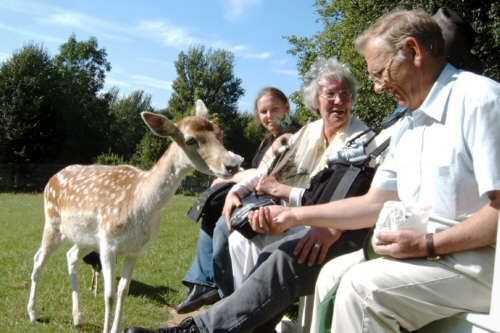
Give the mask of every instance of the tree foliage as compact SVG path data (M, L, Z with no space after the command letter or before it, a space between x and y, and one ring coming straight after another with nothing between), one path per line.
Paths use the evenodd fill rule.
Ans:
M109 129L111 121L108 110L112 95L99 93L104 86L105 72L110 70L110 65L106 58L105 49L99 49L96 38L91 38L86 42L78 42L72 34L67 43L60 45L60 54L53 57L42 47L31 42L16 52L0 66L0 103L1 107L0 130L2 137L0 161L7 163L91 163L97 155L109 149Z
M59 46L60 54L54 57L54 62L61 76L59 82L61 91L63 95L62 126L65 130L65 137L60 159L60 163L90 163L99 154L108 149L109 135L109 129L111 121L108 110L112 95L100 93L104 85L105 73L111 70L110 64L106 59L107 54L104 48L98 49L97 39L92 37L87 41L77 42L75 35L71 35L67 42Z
M238 113L237 102L244 93L244 89L241 87L242 81L234 75L234 56L231 52L219 49L215 51L211 49L206 50L204 46L189 47L187 53L181 51L175 65L178 76L172 85L174 92L169 102L168 112L174 115L174 122L185 116L194 114L195 103L199 98L204 102L209 111L210 119L221 127L224 132L224 143L227 148L239 154L245 158L245 163L255 155L255 146L249 145L249 141L241 135L252 119L243 114Z
M130 95L119 98L110 104L110 111L113 121L110 125L109 131L111 136L110 145L112 152L122 157L126 160L130 160L135 152L138 145L143 138L148 129L142 120L140 114L145 111L153 111L151 104L151 95L147 94L142 90L138 90L131 93Z
M396 103L386 94L378 95L374 92L372 84L368 78L366 64L363 58L354 50L354 40L359 34L383 14L394 9L413 9L422 8L433 15L441 6L454 9L474 26L477 34L476 43L473 49L479 56L485 68L484 74L498 81L500 80L500 6L497 0L443 0L439 1L429 0L404 0L394 1L372 0L317 0L315 3L316 11L319 16L319 21L323 23L324 30L313 36L309 37L285 36L294 47L287 52L298 57L298 70L303 77L318 56L331 57L338 57L340 61L349 63L353 74L361 83L358 100L353 112L368 124L380 121L383 117L394 110ZM312 114L301 104L301 95L297 92L292 95L292 100L298 105L297 114L301 119L305 119Z
M0 69L0 131L1 135L0 146L0 162L8 162L21 163L45 161L50 161L58 152L58 144L61 139L60 129L52 125L58 122L59 113L58 104L60 96L57 84L58 73L47 50L41 46L30 43L12 54L2 65Z
M244 90L241 86L241 79L234 77L234 56L231 52L224 50L213 50L210 48L207 52L204 46L197 46L195 47L190 47L187 53L181 52L179 55L178 60L174 63L178 76L172 85L174 92L169 102L169 109L178 113L186 115L186 111L192 110L196 100L201 99L210 111L213 116L217 115L221 122L225 123L230 122L233 117L237 112L237 101L244 94Z

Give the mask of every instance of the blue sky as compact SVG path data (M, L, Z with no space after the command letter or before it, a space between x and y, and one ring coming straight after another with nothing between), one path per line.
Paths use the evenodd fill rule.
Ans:
M316 22L317 16L314 12L313 0L146 0L139 1L125 0L73 0L48 1L0 0L0 61L4 60L28 42L42 44L53 56L59 53L58 47L67 41L72 32L78 41L86 41L92 36L97 38L100 47L106 49L112 70L107 73L105 91L115 85L123 95L141 89L152 96L152 103L155 108L165 108L172 92L171 84L177 76L173 63L178 59L178 54L182 51L186 52L191 45L204 45L209 48L230 50L235 56L235 76L241 78L245 94L239 101L239 111L252 111L254 98L262 87L275 86L281 89L288 95L299 89L301 83L296 70L297 59L285 52L292 47L282 35L296 35L300 37L310 37L323 28Z

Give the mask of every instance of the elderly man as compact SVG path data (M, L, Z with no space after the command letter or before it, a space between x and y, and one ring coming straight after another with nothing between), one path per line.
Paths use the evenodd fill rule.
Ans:
M369 192L364 196L338 201L310 209L303 207L284 211L276 207L262 209L253 218L254 228L272 234L297 225L307 225L347 230L367 227L374 225L385 201L402 201L410 214L428 205L433 206L426 234L407 230L379 232L376 236L383 244L372 243L375 251L391 258L381 258L358 264L361 255L357 252L334 259L323 268L319 282L330 279L329 286L333 285L343 275L336 298L331 332L399 332L400 328L415 330L432 321L466 311L489 312L493 274L494 252L500 203L500 133L497 128L500 123L500 84L489 79L472 73L458 70L446 62L443 37L436 22L425 11L395 11L384 15L356 40L356 48L365 58L375 91L392 95L399 105L410 109L399 131L393 136L389 153L383 165L378 170Z

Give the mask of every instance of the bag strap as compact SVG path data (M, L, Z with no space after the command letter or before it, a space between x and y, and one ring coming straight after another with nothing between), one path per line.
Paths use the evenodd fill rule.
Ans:
M334 201L342 199L344 199L352 185L354 181L360 172L361 168L354 165L351 165L343 176L332 196L330 200L330 201Z
M406 114L407 109L402 108L398 107L394 112L385 118L382 122L371 127L362 132L355 137L350 140L346 143L346 146L349 146L361 137L370 132L376 133L364 144L367 145L383 130L391 126Z
M333 201L344 199L356 178L361 171L368 163L370 161L380 155L384 151L386 150L390 143L390 138L388 138L369 154L365 160L360 163L352 164L346 172L339 183L330 200ZM382 130L391 126L405 114L407 109L399 108L394 112L383 120L383 122L375 126L364 131L359 135L349 141L346 145L348 146L357 139L371 131L375 132L375 135L365 144L368 145Z

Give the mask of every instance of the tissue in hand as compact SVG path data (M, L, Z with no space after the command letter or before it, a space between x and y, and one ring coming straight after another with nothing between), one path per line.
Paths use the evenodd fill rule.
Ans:
M400 201L386 201L381 211L377 222L375 228L373 237L376 244L382 244L383 242L376 238L376 234L381 231L413 230L423 233L427 233L427 226L429 217L432 211L432 206L427 206L420 209L416 209L414 214L407 214L405 204Z

